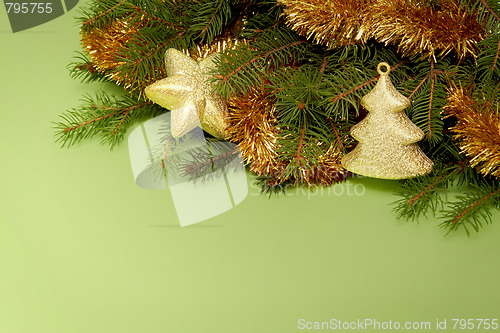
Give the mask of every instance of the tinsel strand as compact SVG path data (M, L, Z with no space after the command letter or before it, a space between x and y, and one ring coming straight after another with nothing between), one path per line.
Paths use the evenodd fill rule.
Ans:
M458 141L461 151L469 158L469 164L473 167L477 167L482 174L500 177L500 117L497 110L497 106L487 102L480 103L473 100L472 96L464 92L463 88L456 87L452 87L449 92L448 103L445 107L448 117L453 116L457 118L457 124L451 129L455 139Z

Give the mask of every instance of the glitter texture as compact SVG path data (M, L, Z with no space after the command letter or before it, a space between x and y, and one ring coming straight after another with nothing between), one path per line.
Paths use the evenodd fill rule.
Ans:
M342 166L351 172L370 177L388 179L401 179L424 175L432 170L433 163L421 150L416 143L424 138L424 134L402 111L411 104L409 100L398 92L392 84L389 77L390 67L387 63L380 63L377 68L380 77L374 89L362 98L361 104L370 112L367 117L351 128L351 134L359 143L353 150L342 158ZM381 70L385 65L386 71Z
M228 124L226 103L213 91L210 72L215 65L214 61L219 53L213 53L197 62L180 51L171 48L166 51L165 59L167 78L158 81L146 87L145 92L146 96L154 102L172 111L171 130L172 137L179 138L201 124L202 129L218 138L225 138Z

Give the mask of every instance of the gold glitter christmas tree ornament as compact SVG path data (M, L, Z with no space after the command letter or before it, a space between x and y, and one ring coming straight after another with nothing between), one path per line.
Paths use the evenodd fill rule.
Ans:
M403 110L410 105L410 101L396 90L389 77L390 69L389 64L383 62L378 65L377 70L380 76L376 85L372 91L363 97L361 103L369 112L362 121L351 128L351 136L359 142L353 150L342 158L342 167L354 173L375 178L390 179L399 179L410 178L426 174L432 170L433 163L422 151L416 143L424 138L424 134L405 114ZM382 71L382 67L386 67L386 72Z
M227 105L213 90L210 72L215 65L214 61L219 53L213 53L198 61L191 58L178 50L171 48L166 51L165 59L167 78L157 81L145 88L145 94L152 101L172 111L171 124L171 135L176 138L183 136L200 124L203 130L218 138L226 138L226 129L228 125Z

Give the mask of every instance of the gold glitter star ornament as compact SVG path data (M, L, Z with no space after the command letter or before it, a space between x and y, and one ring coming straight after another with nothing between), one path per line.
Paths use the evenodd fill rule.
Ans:
M383 62L378 65L377 69L380 77L374 89L362 98L361 104L370 112L362 121L351 128L351 135L359 142L355 149L342 158L342 166L351 172L370 177L386 179L399 179L410 178L423 175L431 171L434 163L426 156L416 143L424 138L424 133L405 114L403 110L410 105L410 101L396 90L389 77L390 66ZM386 68L385 72L381 70L382 66Z
M210 80L212 76L208 73L215 67L214 61L220 53L213 53L200 60L196 61L178 50L171 48L166 51L165 59L167 78L157 81L145 88L145 94L152 101L172 111L171 120L171 135L176 138L181 137L196 127L201 125L203 130L218 138L225 138L228 125L227 104L215 93L213 84Z

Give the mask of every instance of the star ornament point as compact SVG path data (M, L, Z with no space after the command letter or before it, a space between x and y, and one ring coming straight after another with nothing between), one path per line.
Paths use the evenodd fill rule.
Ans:
M226 138L226 129L228 125L227 106L220 96L213 92L214 88L209 72L216 66L214 61L219 54L214 53L200 60L196 61L178 50L171 48L166 51L165 58L167 77L153 83L145 88L145 94L152 101L172 111L171 122L171 133L173 137L179 138L198 126L215 137Z

